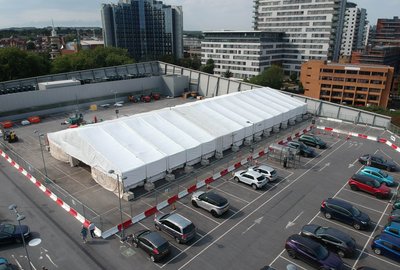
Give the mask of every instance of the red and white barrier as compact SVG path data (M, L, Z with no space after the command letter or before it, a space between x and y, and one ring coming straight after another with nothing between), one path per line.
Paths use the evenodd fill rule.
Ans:
M155 215L159 211L160 211L164 208L173 204L180 199L192 193L205 186L210 184L220 178L237 169L251 161L263 156L268 153L269 149L268 147L261 151L253 154L247 158L244 159L215 174L214 175L195 184L173 196L161 202L140 214L135 216L128 220L111 228L103 233L102 236L103 238L107 238L121 231L122 227L125 229L134 224L148 217ZM279 141L278 144L283 144L310 131L314 127L311 126L289 137L284 140Z
M71 207L55 195L51 190L46 187L39 181L33 176L30 174L22 167L10 158L5 152L0 149L0 155L6 159L10 164L12 166L16 169L22 174L26 177L34 184L45 194L49 197L66 211L75 218L86 227L88 227L91 222L89 220L85 219L85 217L79 213L73 208ZM95 234L100 237L102 234L101 230L96 227L95 230Z

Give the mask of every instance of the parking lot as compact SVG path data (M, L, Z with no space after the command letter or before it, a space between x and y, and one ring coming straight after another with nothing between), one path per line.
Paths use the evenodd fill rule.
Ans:
M261 164L265 163L275 168L280 178L263 189L254 190L249 186L234 181L231 173L226 175L201 190L211 190L227 198L231 206L228 212L218 219L209 213L192 205L188 195L173 206L163 209L162 213L175 211L190 219L197 227L197 237L187 244L177 244L168 235L162 234L172 244L172 251L169 257L158 263L151 262L143 252L132 247L127 243L122 244L114 251L124 260L128 260L141 269L224 269L261 269L268 265L276 269L284 269L288 263L295 264L300 269L309 269L309 266L300 261L291 259L284 250L285 240L289 235L299 233L303 225L312 223L337 228L350 234L357 242L358 252L354 258L344 260L348 269L364 265L379 269L398 269L398 263L373 253L370 247L371 239L377 235L386 223L391 207L389 200L379 200L369 194L352 191L347 184L348 178L362 167L357 158L366 153L376 153L388 159L398 160L398 153L386 146L372 141L314 130L329 145L328 149L316 150L319 154L314 158L302 158L295 168L285 168L277 161L266 155L256 161ZM73 168L52 159L46 151L45 158L48 174L55 183L47 183L73 206L102 229L106 229L119 223L118 199L93 181L88 170L85 166ZM215 174L249 155L251 147L244 147L238 152L227 153L223 160L216 160L208 167L198 167L190 174L181 176L177 181L157 183L157 190L149 193L139 190L137 199L132 202L123 202L123 220L129 219L193 184ZM322 200L333 197L348 201L370 216L374 226L367 231L357 231L350 226L324 218L319 212ZM38 129L44 133L61 129L56 123L63 119L62 115L35 126L16 128L17 133L22 139L22 143L13 145L14 150L27 158L32 167L26 169L40 168L43 172L43 165L40 156L40 146L33 130ZM304 122L272 136L254 145L256 150L261 149L272 142L276 142L307 127L310 122ZM329 126L381 136L386 136L385 131L340 123L324 122L324 126ZM154 229L154 220L150 217L127 229L126 235L143 229ZM98 118L110 119L115 116L112 109L97 112ZM392 174L398 182L400 176L398 172ZM137 112L145 110L135 104ZM127 110L126 115L131 113L127 107L121 111ZM93 117L93 112L86 117ZM392 192L397 193L397 186Z

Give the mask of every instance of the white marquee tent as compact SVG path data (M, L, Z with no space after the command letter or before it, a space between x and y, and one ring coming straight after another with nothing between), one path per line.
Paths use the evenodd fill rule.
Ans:
M306 104L270 88L261 88L252 90L234 93L163 109L61 131L48 134L51 155L58 159L69 163L72 159L81 161L91 167L93 178L105 188L114 191L116 190L116 175L106 173L113 169L123 180L124 188L133 188L147 181L153 182L165 177L166 173L171 172L175 169L195 164L233 146L240 146L245 140L249 141L253 140L253 136L269 135L270 131L297 119L307 112Z

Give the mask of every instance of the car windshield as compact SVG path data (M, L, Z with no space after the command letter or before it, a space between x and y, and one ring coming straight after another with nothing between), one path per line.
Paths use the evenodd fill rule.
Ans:
M353 216L357 217L361 215L361 213L357 208L353 207L352 206L351 211L353 215Z
M14 233L15 229L15 226L10 224L3 224L2 228L2 232L4 232L10 234Z
M266 178L264 176L260 176L256 179L259 181L262 181Z
M322 246L318 246L315 250L316 255L319 260L322 260L328 257L329 253L327 249Z

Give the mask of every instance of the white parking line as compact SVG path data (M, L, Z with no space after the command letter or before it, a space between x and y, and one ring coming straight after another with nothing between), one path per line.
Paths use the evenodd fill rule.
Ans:
M264 206L277 196L279 195L293 184L297 182L302 177L310 171L316 166L338 150L347 142L343 142L339 147L335 149L326 156L319 161L310 168L304 172L287 185L264 202L251 212L238 222L227 230L227 231L213 241L203 249L190 259L177 270L179 270L183 268L213 245L223 237L235 228L252 215L262 207ZM261 195L255 199L248 205L247 205L238 211L240 212L251 204L253 203L259 198L263 196L269 192L266 192ZM217 228L214 228L214 229L209 232L211 232Z
M214 187L211 189L215 189L228 195L232 197L237 199L238 200L242 201L246 203L249 203L249 201L243 199L237 196L223 190L219 188Z
M283 256L279 257L281 258L296 266L298 268L302 269L307 270L307 268L305 268L294 262L290 260Z
M195 212L212 221L218 224L218 225L222 224L220 222L216 221L208 216L206 215L205 215L199 211L196 210L191 207L188 206L178 200L177 203L178 203Z
M399 267L399 265L391 262L387 260L385 260L385 259L374 254L373 252L371 253L366 250L364 250L364 253L368 254L368 256L370 256L381 261L394 266ZM357 248L358 251L362 252L362 250L358 250Z
M255 190L243 183L238 183L234 180L232 179L234 178L232 178L227 181L224 183L228 183L239 187L246 190L246 191L250 191L259 195L263 193L264 192L260 192Z
M381 213L383 212L380 210L376 210L372 208L356 203L342 198L340 197L336 197L336 198L350 203L357 206L361 207L365 209L367 209L374 212ZM387 214L383 213L385 214L383 215L389 215ZM386 206L385 210L387 208Z
M371 199L377 202L380 202L384 204L388 203L388 202L383 200L377 199L378 198L371 196L373 195L367 195L365 194L361 191L354 191L348 188L346 188L342 190L355 194L356 194L363 197Z

